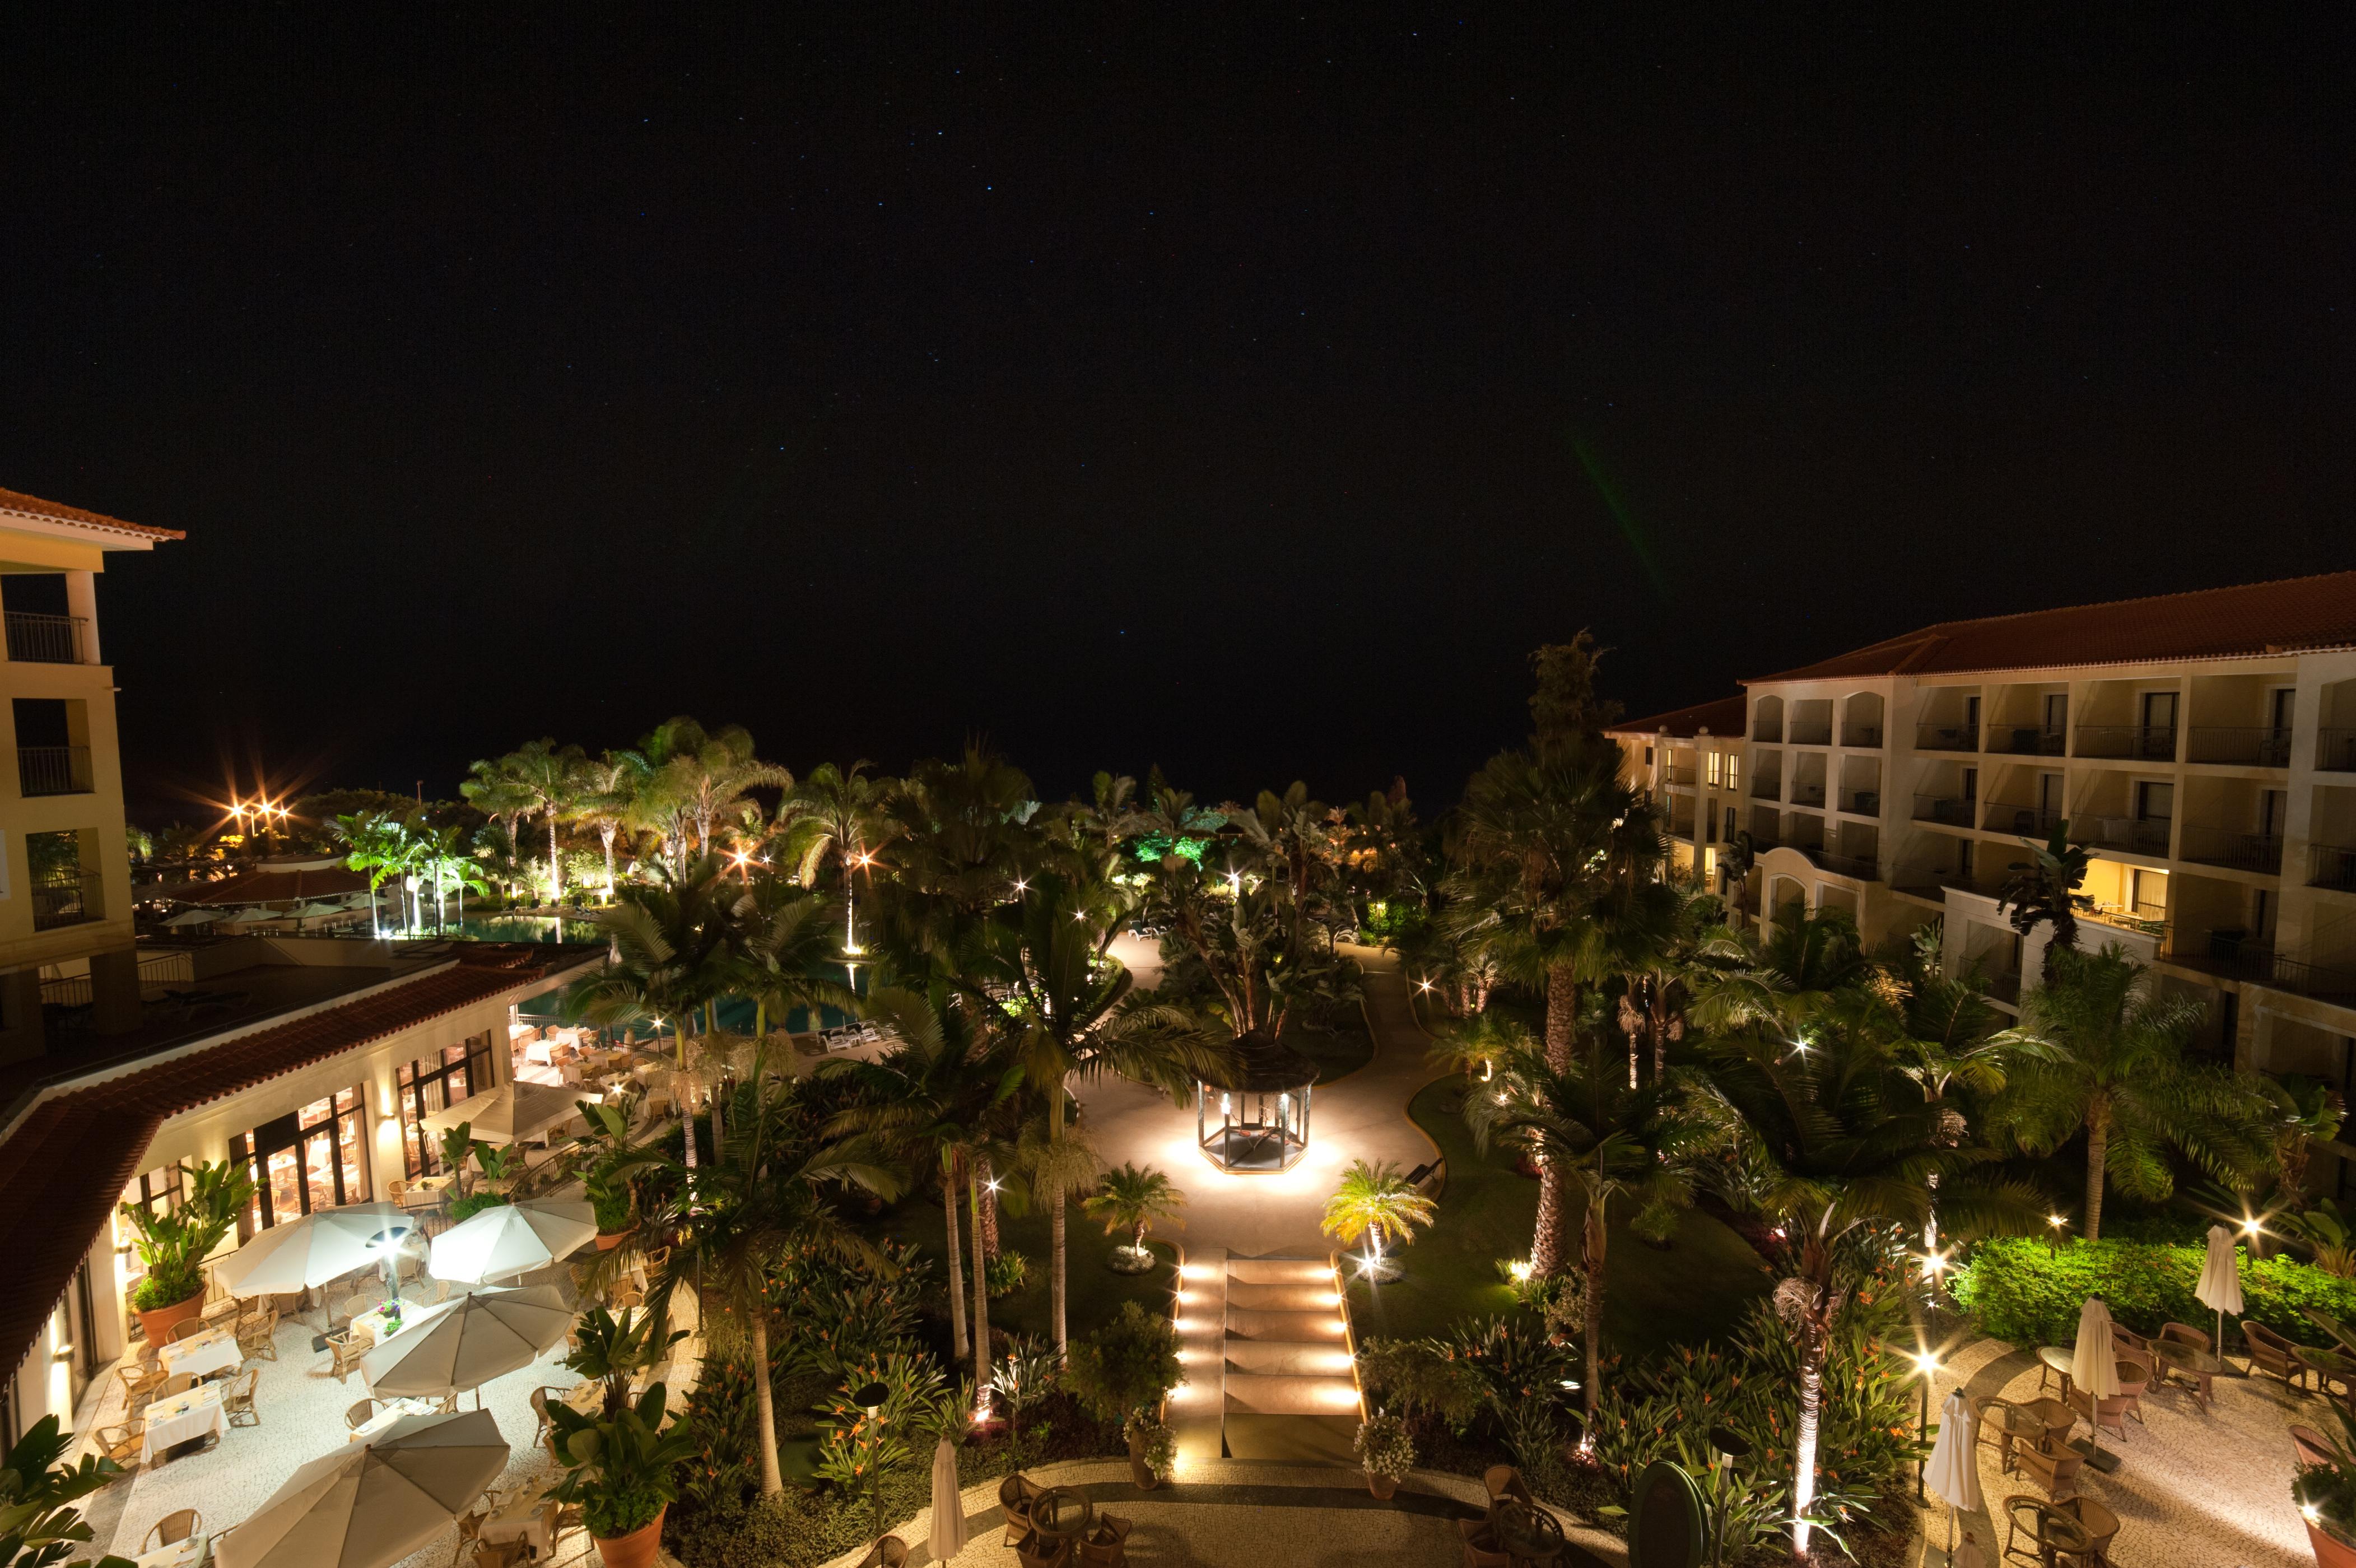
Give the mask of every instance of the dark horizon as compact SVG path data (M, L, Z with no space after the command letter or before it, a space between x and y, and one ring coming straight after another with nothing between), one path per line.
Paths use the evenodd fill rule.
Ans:
M2243 16L2001 18L1848 28L1642 13L1476 19L1412 9L1309 16L882 18L518 20L512 14L232 27L198 15L21 17L11 28L5 188L20 238L0 319L0 485L190 535L113 564L100 591L134 821L166 822L238 780L453 790L467 762L537 736L621 746L673 713L744 725L781 764L869 757L889 772L986 736L1054 797L1154 764L1205 798L1303 780L1337 804L1403 777L1427 816L1526 726L1526 651L1589 626L1609 648L1603 686L1634 714L1727 695L1736 682L1934 621L2356 567L2346 443L2351 241L2345 26Z

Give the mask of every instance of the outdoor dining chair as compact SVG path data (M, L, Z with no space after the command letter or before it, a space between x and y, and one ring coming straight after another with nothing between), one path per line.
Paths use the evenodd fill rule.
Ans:
M254 1402L260 1371L260 1368L247 1367L239 1371L224 1387L222 1400L226 1419L230 1426L257 1426L262 1423Z
M880 1539L861 1562L859 1568L905 1568L909 1554L907 1544L897 1536L887 1534Z
M329 1374L345 1382L374 1347L374 1337L364 1330L356 1330L341 1336L330 1335L326 1337L333 1359Z
M2299 1423L2292 1423L2287 1430L2294 1445L2297 1463L2301 1466L2329 1465L2334 1461L2329 1444L2320 1434L2311 1427Z
M1460 1520L1456 1521L1461 1539L1463 1568L1513 1568L1513 1560L1494 1535L1486 1520Z
M174 1325L167 1334L166 1343L177 1344L209 1332L216 1325L200 1318L191 1318Z
M202 1519L198 1509L183 1509L168 1514L155 1523L143 1540L140 1551L142 1554L189 1540L202 1531Z
M137 1415L155 1396L165 1377L159 1367L150 1362L126 1361L117 1365L116 1376L124 1394L126 1415Z
M2007 1523L2006 1541L2001 1555L2007 1561L2017 1559L2044 1568L2055 1555L2084 1554L2091 1543L2084 1528L2053 1504L2026 1494L2007 1497L2002 1507ZM2024 1532L2029 1538L2029 1547L2023 1548L2018 1542Z
M2110 1563L2109 1547L2120 1529L2121 1521L2115 1512L2094 1498L2081 1494L2055 1507L2081 1527L2087 1538L2087 1546L2079 1554L2082 1563Z
M193 1373L172 1374L163 1380L156 1391L155 1398L159 1400L168 1400L195 1387L198 1380Z
M348 1430L357 1431L373 1418L377 1412L377 1401L371 1398L357 1402L347 1409L343 1418Z
M127 1469L140 1462L145 1423L142 1419L133 1418L122 1423L98 1429L94 1435L102 1455Z
M1013 1546L1033 1534L1031 1504L1042 1490L1019 1470L1007 1475L999 1489L999 1499L1005 1517L1005 1529L1001 1545Z
M1530 1508L1537 1506L1515 1466L1500 1465L1490 1466L1483 1474L1483 1484L1493 1508L1500 1501L1510 1498Z
M2211 1351L2213 1348L2209 1331L2191 1325L2171 1321L2164 1324L2158 1337L2162 1339L2189 1344L2204 1352Z
M1059 1541L1050 1544L1035 1530L1028 1532L1014 1546L1015 1554L1022 1568L1066 1568L1071 1556L1069 1541Z
M2040 1485L2050 1497L2057 1500L2074 1495L2085 1460L2083 1455L2064 1446L2023 1444L2016 1445L2015 1455L2019 1466Z
M2241 1319L2241 1326L2254 1371L2262 1371L2280 1379L2287 1389L2295 1383L2304 1389L2308 1368L2298 1359L2295 1345L2252 1318Z

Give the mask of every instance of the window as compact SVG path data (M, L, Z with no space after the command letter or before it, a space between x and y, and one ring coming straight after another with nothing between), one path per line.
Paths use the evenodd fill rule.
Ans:
M464 1043L445 1047L437 1058L421 1058L397 1069L396 1079L406 1175L412 1178L435 1174L439 1171L438 1137L423 1125L423 1118L494 1087L490 1051L491 1034L487 1031Z
M2166 782L2140 781L2136 784L2136 813L2137 822L2168 822L2172 817L2173 784Z
M1740 755L1729 753L1724 759L1724 786L1730 791L1739 789Z
M1714 788L1721 782L1721 755L1714 750L1708 753L1707 774L1708 783Z
M368 1197L362 1155L364 1133L359 1089L347 1089L230 1139L230 1158L244 1163L255 1180L256 1191L240 1227L243 1239L303 1214L363 1201Z
M2131 871L2130 892L2133 913L2141 918L2165 919L2168 905L2168 873L2142 868L2136 868Z
M1736 838L1736 809L1730 806L1725 808L1723 820L1724 825L1722 837L1725 842L1730 844L1734 843Z
M37 931L100 918L98 877L85 869L80 833L71 830L27 834L27 856L32 890L32 923Z

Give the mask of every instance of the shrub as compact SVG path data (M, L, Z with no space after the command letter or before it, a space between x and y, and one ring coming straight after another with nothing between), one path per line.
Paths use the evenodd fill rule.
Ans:
M840 1380L848 1366L888 1354L913 1336L930 1271L906 1243L883 1242L884 1268L869 1272L813 1253L797 1254L772 1269L766 1296L775 1322L772 1334L773 1355L793 1370L816 1375L830 1382Z
M1022 1288L1027 1277L1028 1263L1025 1255L1012 1249L1005 1249L986 1262L986 1284L988 1296L993 1299L1007 1295Z
M1186 1380L1178 1357L1178 1336L1174 1325L1166 1317L1148 1313L1138 1302L1125 1300L1117 1317L1092 1334L1069 1344L1066 1381L1086 1407L1101 1420L1125 1419L1133 1412L1158 1404L1163 1396Z
M2066 1344L2073 1340L2083 1302L2100 1295L2115 1321L2141 1334L2153 1335L2168 1321L2204 1324L2214 1316L2193 1294L2206 1256L2202 1247L2158 1245L2130 1240L2078 1241L2054 1250L2040 1240L2023 1238L1986 1242L1954 1280L1955 1295L1987 1334L2018 1344ZM2340 1321L2356 1320L2356 1283L2283 1255L2254 1260L2241 1252L2240 1273L2247 1316L2297 1342L2323 1347L2329 1339L2302 1311L2311 1306Z
M486 1191L477 1191L467 1196L455 1199L451 1205L452 1223L461 1222L482 1211L493 1207L508 1206L509 1200L500 1194Z

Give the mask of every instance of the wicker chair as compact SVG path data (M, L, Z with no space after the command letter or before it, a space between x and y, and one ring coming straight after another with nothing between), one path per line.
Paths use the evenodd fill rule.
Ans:
M155 1523L143 1540L140 1551L143 1555L165 1546L173 1545L188 1540L203 1531L201 1514L194 1509L183 1509L168 1514Z
M223 1408L228 1423L232 1426L257 1426L262 1423L254 1402L260 1371L260 1368L247 1367L239 1371L224 1387L222 1394Z
M340 1381L348 1380L348 1377L374 1347L374 1337L363 1330L356 1330L342 1336L329 1335L327 1339L332 1357L330 1373Z
M2164 1324L2158 1337L2163 1340L2180 1342L2190 1345L2205 1352L2212 1350L2211 1337L2207 1330L2190 1325L2171 1321Z
M880 1539L862 1560L859 1568L905 1568L909 1553L907 1544L897 1536L887 1534Z
M2308 1370L2291 1342L2252 1318L2241 1319L2241 1326L2254 1372L2262 1371L2281 1379L2287 1389L2294 1384L2304 1389Z
M2301 1466L2325 1465L2334 1462L2330 1445L2323 1436L2313 1428L2298 1423L2292 1423L2287 1430L2293 1443L2297 1464Z
M2111 1326L2115 1350L2148 1358L2148 1338L2114 1321Z
M2119 1393L2098 1399L2090 1397L2084 1390L2072 1386L2067 1403L2097 1432L2108 1427L2125 1440L2124 1417L2132 1412L2142 1423L2139 1402L2150 1381L2151 1372L2149 1362L2122 1354L2115 1360Z
M154 1399L165 1378L160 1369L150 1363L125 1361L117 1365L116 1377L124 1395L126 1416L135 1416Z
M122 1423L98 1429L94 1435L103 1456L127 1468L140 1462L145 1422L134 1418Z
M278 1325L278 1313L274 1305L269 1305L241 1316L235 1331L241 1353L247 1358L276 1361L275 1335Z
M1043 1490L1019 1470L1007 1475L999 1490L999 1499L1005 1517L1005 1529L1001 1545L1014 1546L1033 1534L1030 1510L1032 1502Z
M1456 1521L1461 1539L1463 1568L1514 1568L1514 1561L1494 1536L1485 1520L1460 1520Z
M2055 1506L2059 1510L2080 1526L2088 1538L2088 1545L2077 1555L2081 1563L2110 1563L2109 1547L2120 1529L2121 1521L2113 1510L2092 1498L2081 1494Z
M2051 1498L2058 1501L2076 1494L2079 1474L2086 1462L2084 1456L2073 1450L2057 1445L2034 1445L2023 1444L2016 1446L2016 1457L2021 1468L2036 1480Z
M2017 1559L2043 1568L2059 1555L2078 1556L2088 1552L2092 1543L2083 1524L2053 1503L2026 1494L2007 1497L2002 1507L2008 1529L2002 1556L2007 1562ZM2017 1544L2024 1530L2030 1539L2028 1549Z
M164 1378L156 1390L155 1398L159 1400L168 1400L195 1387L198 1380L194 1374L179 1373Z
M172 1344L177 1344L209 1332L217 1325L200 1318L191 1318L174 1325L168 1333L166 1342Z
M1488 1467L1483 1478L1492 1507L1508 1497L1533 1509L1537 1506L1524 1483L1516 1467L1500 1465Z
M348 1431L357 1431L376 1416L378 1401L371 1398L361 1400L348 1407L343 1418Z
M1070 1544L1065 1541L1049 1544L1043 1536L1034 1530L1027 1532L1014 1546L1015 1554L1022 1568L1067 1568L1071 1556Z

